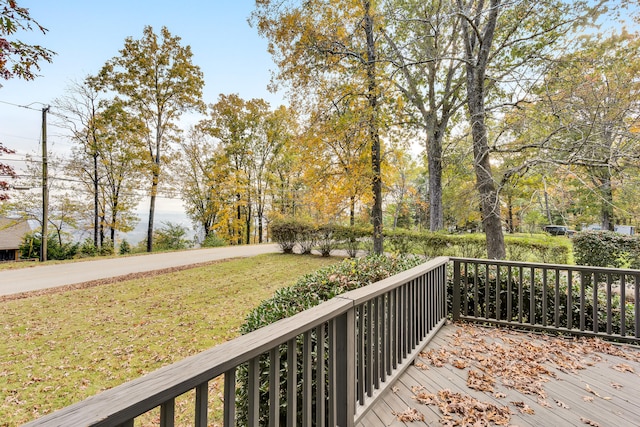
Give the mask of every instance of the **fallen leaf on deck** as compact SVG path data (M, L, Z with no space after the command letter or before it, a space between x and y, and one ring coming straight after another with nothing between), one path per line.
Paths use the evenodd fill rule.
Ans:
M583 401L588 402L593 402L594 400L594 398L590 396L584 396L582 397Z
M581 421L585 424L595 427L599 427L601 426L597 423L589 419L582 417L581 416Z
M532 415L535 414L535 411L522 401L512 401L510 403L517 407L521 413L524 413Z
M629 372L633 373L635 372L633 367L629 365L624 363L619 363L621 364L614 365L613 368L614 369L620 372Z
M611 383L611 386L615 389L621 389L623 386L621 384L615 383Z
M415 408L408 408L403 412L399 413L393 412L393 415L396 416L399 421L406 422L420 421L424 421L424 415L416 410Z
M554 400L558 406L564 409L570 409L570 407L563 402L555 399Z

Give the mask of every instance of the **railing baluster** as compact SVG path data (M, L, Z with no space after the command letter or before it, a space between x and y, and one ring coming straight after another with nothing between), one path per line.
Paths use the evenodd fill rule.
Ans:
M484 298L484 318L490 318L489 310L490 300L490 265L487 263L485 266L485 271L486 279L485 277Z
M461 313L465 314L461 310L461 305L463 300L462 295L461 270L462 266L460 261L454 259L453 268L454 280L453 285L452 308L452 317L454 321L459 320Z
M623 272L620 276L620 336L626 336L626 276Z
M541 317L542 325L546 327L548 323L547 314L548 305L547 301L548 297L548 269L543 267L542 274L543 272L542 285L542 313Z
M329 407L328 414L327 425L332 426L337 425L337 368L336 364L337 354L337 341L336 320L333 319L328 322L328 344L329 342L328 351L328 403ZM359 384L363 381L361 376L357 380Z
M567 306L566 310L567 312L567 323L566 327L571 330L573 326L573 270L569 269L567 272L568 281L567 302Z
M326 425L326 418L325 414L326 402L325 398L326 394L326 381L325 358L325 324L323 323L316 328L316 350L317 354L316 371L316 393L315 397L316 407L316 426L322 427Z
M518 290L518 323L523 323L523 309L524 301L523 290L524 270L522 266L519 267Z
M207 427L208 421L208 382L204 382L206 383L201 384L196 387L195 410L195 427Z
M580 331L585 331L586 305L586 286L585 273L581 271L580 278L580 306L579 304L580 310L579 327Z
M303 334L303 354L302 377L303 388L302 393L302 402L303 418L302 423L306 426L311 426L313 417L312 406L312 353L311 332L308 331Z
M506 320L510 322L514 319L513 313L512 299L513 297L512 293L513 279L513 274L512 267L510 264L507 269L507 313Z
M554 302L555 300L554 313L554 325L557 329L561 327L560 322L560 280L561 272L557 267L555 270L555 295Z
M599 332L599 323L598 314L599 310L598 295L598 274L594 272L592 276L592 316L593 326L592 330L595 334Z
M366 314L365 318L366 324L366 338L365 343L366 347L365 368L365 379L366 383L365 390L367 396L371 397L373 392L372 388L373 384L374 359L373 353L374 347L373 343L374 339L373 334L373 327L374 319L372 303L370 299L366 304Z
M279 427L280 415L280 366L281 362L280 355L280 346L277 346L270 350L269 357L269 427Z
M634 294L633 305L635 309L636 316L635 321L635 333L633 337L640 338L640 283L638 283L640 280L640 276L635 275L633 278Z
M607 297L607 334L612 334L612 297L613 299L612 290L612 277L611 273L607 273L606 293Z
M287 427L294 427L298 424L297 419L297 341L295 337L287 342Z
M248 426L257 426L259 422L259 404L260 400L259 395L260 388L259 367L259 357L255 357L248 362Z
M366 365L366 356L367 352L366 347L366 331L365 312L364 304L356 308L357 322L357 336L356 365L358 382L357 383L357 398L360 405L363 405L365 400L366 373L365 369Z
M501 292L502 288L501 281L502 281L501 276L501 268L498 264L496 267L496 280L495 303L495 319L499 321L501 318Z
M535 272L535 268L531 266L530 273L530 278L529 301L529 324L534 326L535 322L535 305L536 295Z
M224 373L224 379L224 426L227 427L235 427L235 407L236 373L236 369L234 368Z
M162 404L160 408L160 427L174 427L175 419L175 399L170 399L170 400Z
M338 360L336 368L337 372L336 382L337 393L336 398L338 403L337 410L337 422L335 425L342 427L353 427L354 423L355 405L355 364L353 359L353 355L355 350L354 340L355 330L355 310L352 309L336 319L337 326L336 335L336 356Z

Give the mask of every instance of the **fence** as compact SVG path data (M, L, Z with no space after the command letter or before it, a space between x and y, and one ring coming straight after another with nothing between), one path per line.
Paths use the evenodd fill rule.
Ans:
M313 308L131 381L31 422L25 426L134 426L134 419L160 406L160 426L169 427L175 424L176 398L194 389L195 426L207 426L209 407L209 382L222 376L224 380L224 426L234 426L240 417L242 425L296 426L352 426L364 414L379 395L408 365L422 348L446 321L446 269L449 258L437 258L425 264L371 285L342 295ZM242 405L236 406L236 395L242 396Z
M640 270L630 270L577 266L541 264L488 260L453 258L453 279L451 312L454 320L460 320L566 333L577 335L593 336L619 341L640 344Z

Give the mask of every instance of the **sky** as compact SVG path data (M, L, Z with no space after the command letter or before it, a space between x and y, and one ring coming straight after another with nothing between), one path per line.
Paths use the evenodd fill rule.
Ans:
M190 45L193 55L192 61L202 69L205 82L203 97L206 104L216 103L219 94L238 93L243 99L264 98L274 107L284 103L282 95L270 93L266 88L275 67L267 50L267 41L259 36L256 29L250 27L247 21L255 4L255 0L153 0L113 0L105 1L83 0L18 0L19 6L28 8L31 16L49 31L44 35L38 31L17 33L15 38L31 44L38 44L55 52L52 63L41 63L40 77L30 82L16 79L0 82L0 140L5 146L17 151L16 156L3 156L1 161L20 169L25 154L41 155L41 109L64 95L72 82L80 82L88 75L98 73L106 61L118 55L126 37L141 39L144 26L151 25L156 33L165 25L173 36L180 36L182 45ZM50 118L47 133L47 143L50 153L65 153L72 145L62 129ZM175 219L182 210L181 202L159 199L158 204L158 216L162 217L163 212ZM141 218L141 225L146 225L146 218ZM141 212L148 208L141 205Z

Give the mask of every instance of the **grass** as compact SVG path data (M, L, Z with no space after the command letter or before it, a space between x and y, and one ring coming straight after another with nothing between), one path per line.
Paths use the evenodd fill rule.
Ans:
M238 329L249 311L279 288L293 284L299 276L341 259L311 256L272 254L245 259L234 260L164 275L121 282L113 284L1 303L0 317L3 326L0 332L0 426L18 425L78 401L238 336ZM220 393L219 384L212 382L211 386L214 397ZM186 404L178 403L177 412Z

